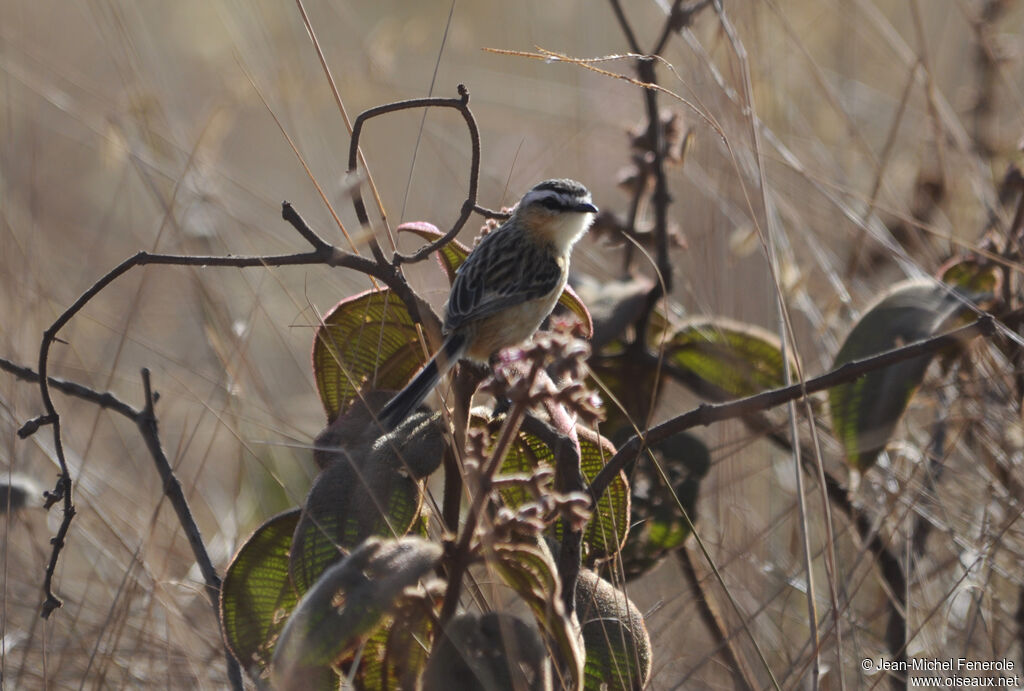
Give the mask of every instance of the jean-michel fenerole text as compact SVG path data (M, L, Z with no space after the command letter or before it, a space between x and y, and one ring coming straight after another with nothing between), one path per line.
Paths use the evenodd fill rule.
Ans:
M956 671L960 672L981 671L998 671L1002 672L1014 670L1015 664L1013 660L1004 658L996 660L974 660L961 657L944 659L932 658L912 658L908 660L890 660L883 658L876 658L874 668L879 671Z

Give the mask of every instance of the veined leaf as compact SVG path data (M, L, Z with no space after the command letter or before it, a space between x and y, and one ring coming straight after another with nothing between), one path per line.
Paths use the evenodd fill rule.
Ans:
M530 608L539 626L551 641L557 656L556 683L567 689L581 689L583 659L578 640L578 632L565 612L561 597L561 585L553 559L548 549L542 543L535 546L527 544L504 544L498 543L489 548L487 556L506 584L516 592Z
M341 559L344 553L371 536L400 537L406 534L418 518L422 502L422 491L419 480L430 475L440 464L445 446L444 434L437 423L437 415L419 412L412 415L390 434L377 438L358 438L349 443L338 440L332 447L320 448L324 434L318 440L318 453L325 467L316 480L307 498L291 545L290 570L292 581L300 594L304 593L331 564ZM359 406L340 418L340 423L347 423L350 416L364 413L365 409Z
M641 613L623 592L588 569L582 569L579 575L575 601L586 650L585 675L585 689L596 691L641 691L651 676L651 644Z
M367 639L358 657L358 667L352 680L357 691L391 691L397 689L415 689L417 681L427 665L433 634L433 620L423 603L415 602L399 606L393 615Z
M848 463L862 472L873 465L879 453L889 441L913 393L921 383L932 357L925 355L872 372L852 382L835 387L828 393L834 432L843 445ZM967 308L961 298L950 289L925 279L904 281L894 286L877 300L865 313L847 337L836 357L833 368L932 336Z
M598 502L593 515L583 532L584 559L589 563L611 557L617 554L627 538L631 521L630 489L625 472L620 472L610 484ZM588 484L592 481L616 452L614 445L607 439L590 430L578 428L581 456L581 470Z
M612 481L596 507L593 518L589 521L583 533L584 558L589 562L607 558L616 554L624 543L630 527L630 504L629 487L625 473L619 473ZM521 429L516 439L511 446L501 467L500 474L531 474L542 464L553 468L556 463L552 449L535 436ZM586 481L591 482L616 451L610 441L585 428L577 427L581 456L581 470ZM514 509L533 499L524 487L514 486L501 489L502 501L510 508ZM559 537L560 523L555 523L555 538Z
M273 657L271 678L275 689L307 690L310 681L318 679L366 636L372 633L382 619L393 610L404 589L414 585L431 572L442 554L441 546L417 537L406 537L396 540L369 539L358 547L345 559L329 568L299 602L280 635Z
M583 326L583 337L588 339L593 336L594 328L591 316L585 305L575 292L572 287L567 284L558 300L558 304L565 308L574 315L576 316Z
M691 385L699 389L701 394L714 400L724 400L752 395L762 391L781 387L785 383L782 353L779 340L775 335L762 328L723 318L702 318L688 320L675 329L666 343L666 358L679 371L692 379Z
M221 589L220 616L226 641L232 653L254 678L258 678L269 664L277 637L299 599L288 576L288 554L295 528L298 523L300 510L295 508L270 519L260 526L238 551L227 568Z
M683 545L690 534L690 529L680 512L676 499L682 504L692 522L697 521L697 500L701 481L710 468L711 458L706 446L694 436L684 432L673 436L654 446L654 450L670 483L668 488L647 454L642 454L630 476L631 502L633 527L621 552L623 570L627 580L638 577L657 565L665 556Z
M351 405L361 391L372 389L401 389L425 361L415 326L402 301L386 289L367 291L342 301L328 313L316 331L312 356L313 370L317 389L330 422Z
M423 691L482 691L524 689L536 691L550 691L552 684L550 664L544 644L536 630L514 616L497 612L490 612L482 615L464 614L454 617L447 626L446 634L432 654L423 678Z
M457 271L470 252L469 248L454 239L437 250L438 261L448 277L449 283L453 282ZM409 232L415 234L429 243L433 243L444 235L436 226L427 222L411 222L402 224L397 228L397 232Z

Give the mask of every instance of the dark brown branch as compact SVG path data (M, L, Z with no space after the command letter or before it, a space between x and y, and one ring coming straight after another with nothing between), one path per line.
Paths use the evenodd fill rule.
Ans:
M564 494L587 491L586 482L581 470L581 459L577 446L570 437L560 432L548 423L532 414L527 412L522 424L522 430L537 438L551 449L555 460L555 471L554 490ZM582 542L583 530L573 529L569 521L561 518L562 538L559 554L557 558L557 568L562 586L562 595L566 616L571 616L575 608L575 593L582 560Z
M25 423L19 432L22 437L28 436L45 424L53 427L54 452L60 467L60 474L53 490L44 494L47 508L58 502L63 502L63 518L56 534L51 540L52 548L43 583L45 598L41 615L46 618L63 604L52 588L54 572L75 512L72 481L62 445L61 422L50 393L51 381L54 388L82 397L131 417L137 424L153 455L164 483L165 492L170 497L195 554L215 604L220 581L209 559L180 487L160 447L151 406L152 402L147 392L147 409L136 411L111 396L87 391L82 387L63 383L47 375L50 350L54 342L59 342L58 333L95 296L134 267L148 265L256 267L311 265L351 268L377 278L394 291L406 304L414 318L432 327L437 327L438 317L410 288L395 266L343 251L326 242L308 226L286 201L281 214L313 248L312 252L266 256L192 256L159 254L141 251L123 261L95 282L44 331L40 346L38 373L20 371L14 366L3 368L16 374L36 377L45 413ZM232 658L227 665L232 686L241 689L241 677Z
M94 404L117 413L133 422L139 429L164 483L164 493L169 499L190 544L196 561L203 575L209 597L219 626L219 596L221 580L212 563L179 482L176 478L160 443L157 431L157 422L153 408L155 397L151 389L149 371L143 368L142 374L146 404L142 410L138 410L109 392L100 392L81 384L52 377L48 377L50 387L68 395ZM0 369L13 374L22 380L34 383L39 382L39 375L30 368L17 365L0 357ZM243 689L240 667L230 652L225 651L228 674L233 689Z
M141 372L143 384L145 405L135 416L135 422L155 464L163 484L163 492L169 500L189 543L195 560L203 576L207 595L213 607L216 620L220 627L219 600L222 581L205 547L200 530L191 511L180 482L177 478L164 451L158 435L158 423L154 409L156 397L151 387L150 371L144 367ZM225 649L228 677L233 689L240 691L244 688L239 664L231 652Z
M433 314L429 307L415 295L395 268L342 250L325 242L309 228L287 201L283 206L282 214L315 249L311 252L283 255L261 256L198 256L158 254L141 251L123 261L98 280L58 317L44 333L41 341L38 371L38 382L45 413L25 424L19 433L23 438L33 433L43 424L53 426L54 448L61 472L53 492L46 494L47 507L62 500L64 507L64 515L58 533L52 540L53 548L44 579L45 602L43 608L44 619L62 604L52 590L52 577L69 527L74 515L71 478L63 449L59 417L51 398L47 372L50 349L61 329L93 298L118 278L136 266L155 265L198 266L220 266L240 268L323 264L327 266L351 268L379 279L403 299L415 319L423 320Z
M462 582L471 562L477 527L482 517L493 486L493 480L515 438L528 406L529 393L541 369L542 362L538 360L533 362L525 380L525 388L518 397L504 422L500 433L489 458L477 469L478 486L473 489L473 496L460 537L450 553L448 582L439 617L438 627L443 631L458 607Z
M134 419L155 463L163 484L163 492L169 499L185 532L194 556L206 583L208 596L215 605L219 596L221 580L209 557L202 539L200 531L190 510L182 488L160 443L158 431L158 423L154 409L155 398L151 385L150 371L144 367L141 372L145 399L144 408L138 412Z
M678 32L691 24L694 16L710 4L710 0L701 0L686 8L682 8L682 0L675 0L660 35L651 54L660 55L664 49L671 35Z
M658 92L653 89L643 89L648 122L648 128L646 140L650 142L650 150L653 156L652 168L655 186L652 198L655 215L653 232L655 240L657 268L662 280L654 282L648 302L648 315L662 295L671 295L673 283L672 265L668 256L668 207L672 200L668 187L664 164L665 160L664 133L658 102ZM637 73L641 81L652 84L656 83L657 78L654 59L642 59L637 61ZM646 327L638 333L646 334Z
M690 428L741 417L799 399L806 394L816 393L856 379L868 373L918 356L933 354L948 347L960 344L979 335L988 337L995 333L995 322L991 316L984 315L967 326L874 356L850 362L814 379L721 404L703 404L690 411L651 428L644 436L634 435L613 456L589 486L594 503L601 497L616 474L633 461L649 446Z
M52 377L48 377L50 387L60 392L89 402L119 414L134 423L139 430L164 482L164 492L171 503L206 582L207 592L219 625L220 578L208 554L198 527L176 477L168 462L157 433L157 420L153 410L154 397L150 383L150 371L142 370L142 382L145 394L145 407L140 411L108 391L100 392L81 384ZM16 364L4 358L0 358L0 369L24 381L35 383L39 382L39 374L29 368ZM237 660L225 650L228 678L232 689L242 689L242 671Z
M473 209L476 213L489 219L506 220L511 217L511 213L508 212L496 211L477 205L475 205Z
M463 361L458 367L452 386L452 403L451 407L453 443L447 446L443 456L444 470L444 484L442 504L442 520L445 527L452 535L457 535L463 496L463 481L460 460L461 450L466 448L466 437L469 424L471 403L474 392L486 375L484 369L473 365L467 361Z
M397 267L404 263L419 262L449 242L457 235L477 207L477 197L481 152L479 131L469 106L469 92L461 83L458 87L459 98L447 98L435 97L405 100L375 107L362 112L353 124L348 163L348 174L352 175L356 172L359 141L364 123L371 118L408 109L436 107L445 107L457 109L465 121L470 134L471 144L471 162L469 187L466 200L462 204L460 215L451 228L444 236L408 255L397 253L393 256L392 265ZM369 218L358 185L353 188L353 204L358 220L363 227L370 227Z
M69 381L51 376L48 381L52 388L73 397L90 402L102 408L112 410L130 419L134 419L138 411L109 392L99 392L76 382ZM0 369L14 375L19 379L31 383L37 383L39 379L39 374L30 368L18 365L4 358L0 358Z
M639 45L636 36L625 15L620 4L619 0L610 0L613 9L622 31L625 36L631 52L639 54L643 52Z
M330 244L312 229L287 202L283 202L282 215L312 247L310 252L267 256L192 256L159 254L142 251L124 260L96 281L44 331L40 344L37 373L0 360L0 367L38 383L44 412L24 424L18 432L24 439L46 424L53 427L54 450L60 470L53 492L44 492L46 508L63 501L63 517L57 533L51 540L53 546L43 582L46 599L42 607L42 617L46 618L63 604L52 589L54 572L75 512L72 493L73 485L62 443L61 419L52 400L50 388L81 397L130 417L136 422L153 456L164 484L164 491L171 500L189 540L215 606L221 581L209 559L181 488L160 445L148 370L143 372L147 406L140 412L110 395L48 377L49 352L54 342L63 342L58 336L61 329L99 293L134 267L150 265L253 267L316 265L350 268L380 280L404 302L412 318L435 335L439 333L440 321L430 306L411 289L399 270L402 263L420 260L452 239L475 210L491 218L504 216L476 205L480 160L480 139L475 120L468 106L469 93L461 84L458 99L421 99L382 106L361 113L355 122L351 144L349 170L355 172L359 137L363 122L378 115L414 107L451 107L459 110L466 122L471 137L472 155L468 196L462 207L459 219L445 236L408 256L396 253L391 262L386 261L378 244L371 239L372 260L343 250ZM353 203L360 221L366 227L370 223L357 184L353 193ZM234 688L242 688L242 683L237 664L229 654L228 665L229 679Z
M328 243L312 230L291 204L286 201L282 205L282 218L291 224L314 248L314 252L294 256L316 258L311 264L320 263L333 267L350 268L378 279L402 300L414 322L422 324L427 330L439 333L441 322L433 308L414 291L398 270L383 258L372 260L342 250ZM267 262L267 266L278 265Z
M637 182L630 208L629 232L635 231L636 217L642 195L652 176L654 184L651 200L654 211L654 225L652 230L655 246L655 263L660 279L654 283L648 295L645 305L636 322L636 344L639 350L646 349L647 327L654 309L663 296L670 295L673 287L673 267L669 257L668 208L672 201L665 170L665 157L666 153L664 129L658 103L658 90L648 87L643 92L647 123L646 132L642 139L651 158L651 163L638 171L644 177ZM635 67L639 80L646 84L657 84L656 63L655 57L664 49L670 36L691 22L694 15L708 4L707 0L700 0L690 7L683 10L681 0L675 0L652 52L636 59ZM618 0L609 0L631 50L635 53L643 53ZM628 272L631 262L633 249L626 249L625 265Z
M322 238L309 226L288 201L282 202L282 218L294 227L299 234L310 243L314 250L325 253L331 251L331 245Z

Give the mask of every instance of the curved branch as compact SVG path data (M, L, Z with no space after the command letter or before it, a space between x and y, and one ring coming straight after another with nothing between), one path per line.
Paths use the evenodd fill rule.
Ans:
M468 195L462 205L459 217L444 236L408 255L396 253L391 263L395 268L404 263L419 262L453 239L463 227L474 210L486 211L476 205L481 154L479 130L469 107L469 92L463 84L457 86L459 98L448 98L434 97L404 100L371 108L359 114L353 124L349 153L347 174L352 175L356 171L360 137L364 123L371 118L408 109L436 107L445 107L457 109L465 121L470 134L472 151ZM357 184L352 190L353 204L358 220L363 227L369 227L369 219L361 193Z
M634 435L623 444L590 484L591 500L596 504L616 474L633 461L649 446L688 429L739 417L771 408L856 379L868 373L921 355L932 354L951 346L960 344L977 336L991 337L996 331L995 320L989 315L984 315L966 326L864 359L852 361L816 378L721 404L703 404L685 413L653 427L644 435Z
M53 576L71 524L76 512L73 500L73 484L62 443L61 420L51 397L51 387L86 399L125 415L136 423L153 457L164 484L164 492L171 500L204 578L211 601L217 608L220 579L209 557L183 492L163 451L158 437L148 370L143 370L146 399L146 407L139 412L110 394L104 394L47 376L50 351L62 328L100 292L134 267L149 265L252 267L315 265L350 268L379 279L404 301L414 318L425 324L434 325L440 322L430 306L413 292L396 267L384 261L375 261L340 249L327 242L309 227L289 203L283 202L282 215L313 248L311 252L265 256L199 256L160 254L141 251L127 258L105 274L84 292L45 330L41 339L37 372L0 360L0 367L27 379L36 379L45 413L26 422L17 433L24 439L46 424L53 427L54 451L60 470L54 489L44 493L46 509L59 502L63 502L63 517L56 534L51 540L52 548L43 581L45 598L41 614L45 619L63 604L53 591ZM229 680L233 688L241 688L241 676L236 662L230 657L228 663Z
M207 594L214 609L214 613L219 625L219 596L221 580L210 558L183 491L163 450L157 431L157 421L153 408L156 397L151 390L149 369L143 369L142 374L146 404L142 410L136 409L110 392L101 392L79 383L48 376L48 383L51 388L117 413L131 421L138 427L163 481L164 492L172 505L190 545L205 582ZM30 368L17 365L4 358L0 358L0 369L8 372L25 381L36 383L40 380L39 374ZM229 679L233 689L241 690L243 686L239 664L229 652L225 651Z

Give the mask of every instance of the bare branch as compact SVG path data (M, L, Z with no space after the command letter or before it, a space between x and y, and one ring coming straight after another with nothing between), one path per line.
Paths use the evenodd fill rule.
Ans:
M582 473L579 447L570 436L564 434L545 421L528 411L522 422L522 430L537 438L551 449L556 463L554 487L556 492L567 494L571 492L585 492L587 488L585 479ZM562 585L562 596L567 616L571 616L575 608L575 594L582 558L582 529L572 529L569 521L562 518L562 539L557 560L557 569Z
M932 354L954 345L959 345L977 336L991 337L996 331L994 319L989 315L984 315L972 323L957 329L867 358L850 362L813 379L721 404L703 404L688 412L653 427L643 436L633 435L608 462L590 485L590 492L595 503L601 497L616 474L633 461L649 446L691 428L740 417L787 403L807 395L855 380L863 375L918 356Z
M433 107L445 107L457 109L463 117L469 130L472 149L469 188L466 200L463 202L459 216L450 230L444 236L408 255L397 253L393 256L392 265L397 267L404 263L414 263L422 260L454 238L466 223L473 211L477 209L477 195L481 152L479 131L469 106L469 92L461 83L458 87L459 98L447 98L435 97L405 100L375 107L362 112L356 119L353 125L349 151L348 174L352 175L356 172L359 141L364 123L371 118L403 110ZM370 227L369 218L358 185L352 191L354 208L358 219L362 227Z

